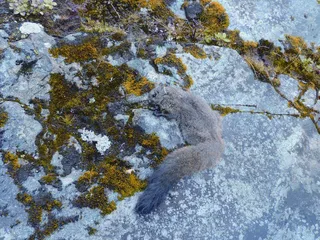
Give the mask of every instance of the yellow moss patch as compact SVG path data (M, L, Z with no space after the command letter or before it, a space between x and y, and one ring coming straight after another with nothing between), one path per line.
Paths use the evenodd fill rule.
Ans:
M216 33L221 32L226 29L229 25L229 18L224 8L220 3L216 2L211 2L205 6L203 13L200 16L200 20L205 29L206 34L212 35L213 36L215 32Z
M99 174L98 172L92 170L90 171L86 171L83 175L79 177L78 182L81 184L90 184L96 180L98 178Z
M271 70L269 67L265 66L265 65L262 61L254 59L253 57L249 56L244 56L244 60L247 62L254 72L255 76L259 79L263 81L268 82L271 80L269 76L271 75L269 74Z
M120 194L119 199L120 200L125 199L123 198L131 196L136 192L142 190L146 185L146 183L137 178L133 173L128 174L122 169L118 169L117 166L112 165L108 164L101 164L100 167L103 173L103 176L99 181L101 184L119 193Z
M41 178L41 179L44 183L49 184L51 183L57 179L57 176L54 174L50 173L46 175Z
M138 80L137 80L132 76L129 75L127 80L123 84L127 93L129 94L133 94L137 96L140 96L145 93L151 91L154 87L155 86L154 83L150 82L146 77L143 77Z
M24 204L24 205L28 205L32 203L33 199L31 195L25 193L21 194L23 193L18 193L17 196L17 200Z
M186 74L187 68L187 66L182 62L181 58L178 58L175 54L171 53L170 53L162 57L154 59L154 63L157 65L162 65L175 68L180 77L184 80L184 86L182 87L189 88L190 88L193 82L192 78L188 75Z
M77 203L84 207L88 207L93 209L97 208L101 210L101 214L106 215L106 214L110 214L112 212L116 209L116 205L114 201L113 201L109 203L107 196L106 196L104 191L104 187L100 186L96 186L89 190L89 192L85 194L80 196L77 200Z
M196 45L189 45L191 46L187 46L183 48L185 52L189 53L194 57L198 59L203 59L207 58L207 56L204 50L199 47Z
M8 119L8 115L7 112L5 112L1 107L0 109L0 128L4 127L4 126L6 123Z
M160 141L158 136L154 133L150 134L148 138L142 140L142 146L147 147L156 147L159 143L160 145Z
M18 170L21 166L19 162L18 156L9 152L6 152L4 156L4 163L8 164L12 169L14 171Z
M49 221L49 222L46 226L44 230L43 231L42 230L40 234L44 236L48 236L50 235L59 228L59 221L55 219L56 220Z
M60 208L62 207L62 203L58 200L55 199L55 200L47 202L45 206L42 208L47 211L52 211L52 209L56 208Z
M225 116L231 113L236 113L241 111L238 109L234 109L230 107L224 107L220 105L213 105L212 103L211 108L216 111L217 111L223 116Z
M79 45L63 45L62 47L50 49L49 52L56 58L60 55L66 58L65 60L67 63L78 62L82 62L94 59L98 57L99 53L97 49L97 41L93 39L91 39L87 42L83 43Z
M290 45L290 49L294 51L299 54L303 53L301 52L307 49L308 47L306 43L303 39L303 38L297 36L285 35L286 40Z
M258 43L253 41L244 41L243 44L243 51L246 52L251 52L257 48L258 47Z

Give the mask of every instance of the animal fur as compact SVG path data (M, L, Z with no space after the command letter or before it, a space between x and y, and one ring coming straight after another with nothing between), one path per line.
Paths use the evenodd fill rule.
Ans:
M206 102L205 100L179 88L171 87L158 86L149 93L149 98L150 104L157 106L165 117L176 120L178 124L183 137L187 144L189 145L176 150L169 154L160 166L155 170L153 174L148 180L148 186L139 199L135 209L138 214L148 214L161 204L165 199L171 187L184 177L189 176L200 171L216 166L224 150L224 143L221 136L221 118L218 113L214 112Z

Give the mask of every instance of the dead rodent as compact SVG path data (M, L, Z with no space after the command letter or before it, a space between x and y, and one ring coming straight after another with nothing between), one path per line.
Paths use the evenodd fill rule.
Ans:
M163 202L171 187L175 184L182 178L206 169L211 168L217 165L224 150L224 143L221 136L221 118L219 114L213 111L204 99L182 89L175 87L167 87L159 85L149 93L149 100L150 104L158 107L162 115L170 119L176 119L185 142L189 145L176 150L169 154L160 166L155 170L153 174L148 180L148 185L146 189L140 197L136 206L136 212L140 214L148 214Z

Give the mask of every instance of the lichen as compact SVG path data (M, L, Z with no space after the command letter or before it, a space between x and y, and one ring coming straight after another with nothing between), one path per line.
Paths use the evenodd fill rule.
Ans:
M14 14L18 14L22 16L35 15L39 14L43 15L44 13L49 11L53 9L53 7L57 6L56 2L52 0L6 0L9 4L9 8L14 11Z

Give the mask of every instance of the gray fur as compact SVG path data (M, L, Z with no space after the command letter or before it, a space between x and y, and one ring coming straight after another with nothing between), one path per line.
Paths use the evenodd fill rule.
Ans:
M148 180L148 186L140 197L136 206L136 212L140 214L147 214L160 205L164 200L171 187L184 177L203 170L209 168L216 166L224 150L224 144L221 135L221 116L212 110L205 100L179 88L159 86L150 92L149 97L150 103L159 107L163 115L168 118L175 119L178 123L184 139L190 145L176 150L169 154L161 165L157 168L153 174Z

